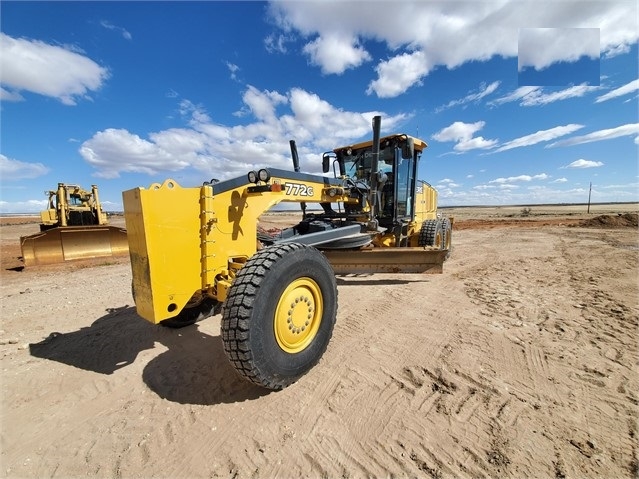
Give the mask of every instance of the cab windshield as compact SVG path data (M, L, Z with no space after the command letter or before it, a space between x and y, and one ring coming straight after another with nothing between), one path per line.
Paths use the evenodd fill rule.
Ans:
M345 175L354 180L364 181L368 184L372 161L372 148L361 148L363 149L353 150L351 155L343 155ZM389 146L380 150L378 166L380 170L388 175L392 173L395 155L395 148Z
M380 219L395 220L412 217L413 213L412 208L416 168L415 158L403 158L401 144L393 144L387 143L385 147L380 149L378 169L386 175L386 180L381 188L380 195ZM369 182L372 160L372 147L352 150L350 155L344 153L342 157L344 168L344 174L352 180L359 184L363 183L370 187Z

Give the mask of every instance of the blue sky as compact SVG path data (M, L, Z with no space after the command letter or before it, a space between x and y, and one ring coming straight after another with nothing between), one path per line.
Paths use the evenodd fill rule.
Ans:
M359 1L249 2L2 2L0 44L0 172L1 182L0 213L36 212L45 207L44 190L55 189L58 182L98 185L106 210L122 210L121 191L173 178L183 186L195 186L210 178L227 179L264 166L292 169L288 140L297 141L302 171L320 174L322 152L371 137L371 117L381 113L383 134L408 133L429 143L420 165L420 177L438 188L441 206L586 202L591 181L593 202L639 201L638 16L636 1L390 1Z

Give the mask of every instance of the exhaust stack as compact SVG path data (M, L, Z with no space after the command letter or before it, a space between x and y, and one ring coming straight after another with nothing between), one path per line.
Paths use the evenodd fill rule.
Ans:
M378 223L376 219L379 212L379 207L378 188L380 181L379 164L381 121L381 116L374 116L372 124L373 131L372 156L371 161L370 180L369 182L371 187L369 197L370 212L369 215L369 227L372 229L377 229Z

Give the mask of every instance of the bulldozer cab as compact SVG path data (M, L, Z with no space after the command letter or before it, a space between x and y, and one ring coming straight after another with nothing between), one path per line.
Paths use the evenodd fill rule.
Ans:
M372 182L377 181L378 190L377 195L378 210L377 217L381 226L388 227L394 224L406 222L414 220L414 209L417 167L420 156L426 144L407 135L395 135L381 138L377 165L377 172L371 170L375 165L374 157L375 153L371 141L347 147L339 148L334 151L341 176L348 178L361 188L369 190L374 186Z

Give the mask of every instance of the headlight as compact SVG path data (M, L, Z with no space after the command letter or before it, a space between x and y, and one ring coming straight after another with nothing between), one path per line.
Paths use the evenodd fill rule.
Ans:
M248 176L248 181L251 183L257 183L258 181L258 174L254 171L250 171L247 176Z
M258 172L258 177L260 181L264 182L268 182L270 179L270 173L265 169L260 169Z

